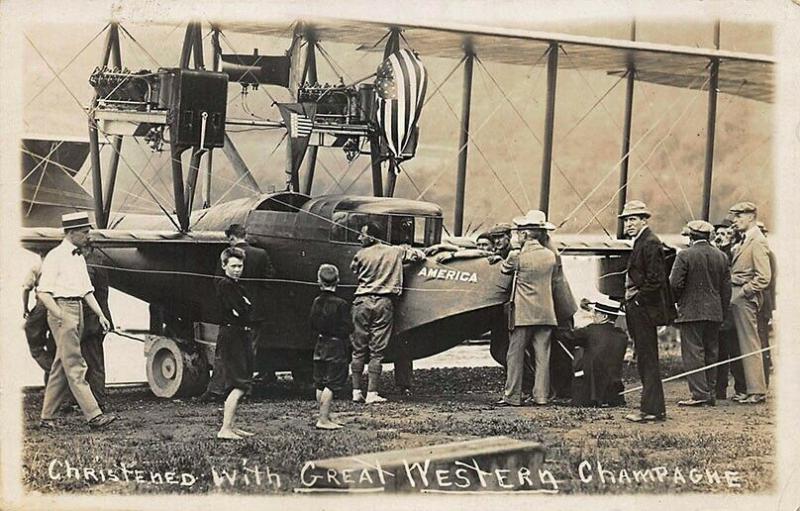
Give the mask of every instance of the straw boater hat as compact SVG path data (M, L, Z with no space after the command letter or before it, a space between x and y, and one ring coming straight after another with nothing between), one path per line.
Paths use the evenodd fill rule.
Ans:
M645 203L639 200L633 200L628 202L624 205L622 213L618 215L618 218L624 218L630 216L643 216L647 218L652 216Z
M708 222L701 220L694 220L687 223L682 229L681 234L685 236L689 236L691 234L701 236L710 237L714 232L714 226Z
M530 210L526 215L514 218L513 222L518 228L531 229L555 230L556 226L547 221L545 213L539 210Z
M62 227L65 232L80 229L92 227L88 214L85 212L77 212L64 214L61 216L62 221Z
M623 316L626 314L620 310L621 306L620 302L611 299L606 296L602 296L596 302L589 302L588 306L590 310L594 310L606 314L619 316Z

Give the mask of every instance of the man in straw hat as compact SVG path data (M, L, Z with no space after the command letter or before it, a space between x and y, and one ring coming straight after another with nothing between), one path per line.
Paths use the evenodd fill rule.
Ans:
M497 404L501 406L521 406L524 360L526 348L532 343L534 351L534 372L533 399L535 404L543 405L548 403L549 385L550 334L557 323L553 299L552 282L556 264L556 257L544 244L547 231L555 229L554 225L546 221L546 216L542 211L532 210L526 215L513 220L519 232L518 236L522 247L520 251L512 251L502 264L501 271L506 274L514 274L516 279L515 290L511 299L514 303L514 327L510 335L509 345L506 359L507 365L505 390L502 398Z
M732 316L735 324L741 353L745 355L761 349L761 342L758 334L757 315L763 304L763 294L769 287L772 277L769 254L770 250L766 239L757 225L757 208L752 202L742 202L734 205L729 210L733 215L734 229L742 235L743 241L734 249L731 268L731 282L733 287L731 305ZM742 359L748 396L738 402L745 404L753 404L765 402L766 386L763 361L761 355L753 355Z
M617 406L626 404L624 398L620 393L623 389L622 378L622 368L628 341L627 333L615 325L616 319L625 314L620 310L621 304L603 295L596 302L586 301L587 307L592 313L592 323L585 327L562 334L563 341L572 348L577 348L573 361L573 368L575 376L572 381L572 404L578 406Z
M666 272L666 264L661 241L648 226L648 220L652 215L643 201L634 200L625 204L621 215L625 233L634 240L632 251L629 257L625 286L625 302L627 327L633 339L637 358L637 366L642 383L642 392L639 412L627 415L626 419L636 422L650 422L664 420L666 416L664 397L659 368L657 326L669 324L675 317L675 313Z
M81 252L90 242L89 232L91 225L88 215L84 212L62 214L62 224L65 236L61 244L49 252L42 263L42 271L37 294L48 311L48 323L53 334L57 348L44 396L40 423L41 427L55 427L54 417L59 407L73 394L91 428L102 428L117 418L113 415L103 414L86 380L87 364L82 355L80 343L83 328L82 311L84 301L97 316L103 331L109 331L110 324L94 295L85 259Z
M718 362L719 328L730 304L731 290L727 258L724 253L710 245L709 240L715 228L704 220L692 220L686 225L684 232L689 238L689 247L678 253L670 275L670 285L678 306L677 324L681 333L681 352L685 371L692 371ZM717 367L687 375L687 381L691 395L691 399L678 401L679 406L715 405Z

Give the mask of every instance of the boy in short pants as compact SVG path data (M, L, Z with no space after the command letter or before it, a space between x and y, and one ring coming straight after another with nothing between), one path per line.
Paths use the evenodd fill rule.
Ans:
M330 413L334 392L340 391L347 382L350 357L349 348L350 344L349 337L353 330L350 307L349 303L335 294L339 279L338 267L328 264L322 264L318 271L318 281L322 292L315 299L312 305L309 319L312 331L316 338L313 361L313 376L315 384L317 400L320 404L319 419L315 426L319 429L338 429L343 426L331 420Z

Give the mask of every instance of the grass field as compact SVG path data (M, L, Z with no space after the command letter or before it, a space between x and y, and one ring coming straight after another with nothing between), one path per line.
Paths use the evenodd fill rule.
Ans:
M771 405L742 406L725 400L714 408L682 409L674 404L689 393L683 380L665 384L669 421L641 426L622 419L638 402L638 393L628 395L628 408L582 409L565 406L530 407L498 409L492 406L502 390L502 368L418 369L415 373L415 393L409 397L396 396L390 372L384 375L383 387L390 403L366 406L344 401L335 402L335 412L347 428L330 433L314 429L316 403L292 388L291 382L279 380L260 395L242 403L239 414L241 426L258 434L242 442L221 442L214 437L221 420L221 405L155 398L145 387L112 389L111 410L122 418L103 432L90 432L78 414L63 419L57 431L36 429L42 391L30 390L25 395L24 485L28 491L125 494L230 492L252 494L283 493L301 486L300 470L310 460L499 435L542 442L547 450L545 466L555 479L559 493L765 492L774 486L774 412ZM241 479L256 466L280 477L280 488L273 479L259 484ZM664 478L634 482L632 472L662 466L668 472ZM671 356L662 365L664 375L679 372L678 360ZM638 384L634 367L625 368L626 387ZM220 476L223 470L240 474L234 483ZM121 463L131 471L128 482L122 478ZM121 481L109 480L113 471ZM142 471L137 483L135 470Z

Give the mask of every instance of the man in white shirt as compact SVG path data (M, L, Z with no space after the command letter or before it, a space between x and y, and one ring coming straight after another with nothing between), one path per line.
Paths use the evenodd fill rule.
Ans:
M55 426L53 420L61 404L69 398L71 391L91 428L102 428L117 418L113 415L103 414L86 380L87 364L81 353L80 343L83 327L82 307L84 302L97 314L101 326L105 332L110 326L93 293L93 289L81 249L88 245L90 224L88 216L85 212L62 214L62 224L65 234L63 242L48 253L42 264L42 270L37 291L39 298L48 311L48 323L53 334L57 348L44 396L40 426L51 428Z

